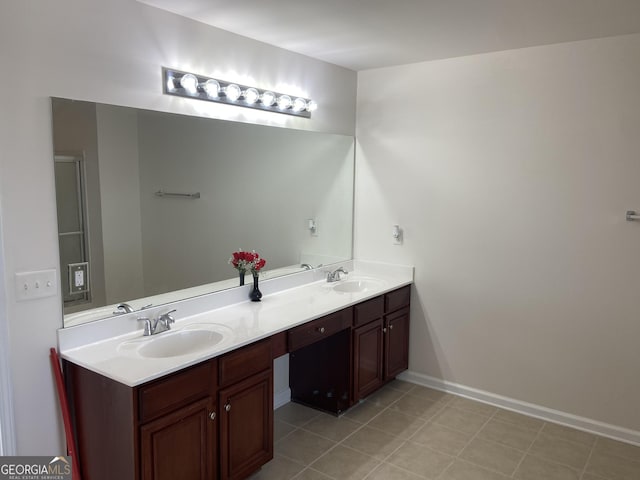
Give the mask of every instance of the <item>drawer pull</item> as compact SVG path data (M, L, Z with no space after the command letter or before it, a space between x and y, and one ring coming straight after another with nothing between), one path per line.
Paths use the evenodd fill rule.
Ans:
M231 406L228 402L224 407L225 411L228 412L231 410Z
M325 327L319 327L318 329L319 333L324 333L325 331Z
M216 413L214 412L210 412L209 415L210 420L214 421L216 417Z

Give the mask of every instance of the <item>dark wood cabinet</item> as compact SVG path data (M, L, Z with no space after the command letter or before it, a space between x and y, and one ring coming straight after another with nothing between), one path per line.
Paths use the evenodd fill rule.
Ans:
M216 406L211 398L205 398L157 419L142 426L140 430L140 454L142 471L141 478L145 480L210 480L216 478L216 452L217 452L215 423L216 419Z
M218 394L220 414L220 480L242 480L273 458L273 385L272 362L272 341L267 339L232 352L220 358L220 390Z
M83 477L90 480L218 480L239 480L247 477L273 457L273 404L272 339L266 339L139 386L129 387L71 363L66 364L68 387L73 410Z
M338 414L379 388L408 367L410 285L333 313L161 378L135 387L130 387L72 363L65 362L67 386L76 434L83 478L90 480L243 480L273 458L273 358L290 352L290 382L292 400Z
M409 308L406 307L401 310L385 317L385 325L386 329L385 336L385 348L384 377L385 381L392 379L397 375L408 368L409 338Z
M111 480L115 478L123 480L159 480L180 478L186 480L217 480L217 419L216 402L217 380L217 360L213 359L136 387L127 386L71 363L66 363L66 375L71 398L83 478L91 480Z
M354 398L356 401L366 396L379 388L384 382L383 359L384 346L383 323L382 317L365 325L355 329L353 333L354 350Z
M288 347L290 354L290 369L289 378L293 401L335 414L340 414L352 405L378 389L408 367L410 286L406 286L296 327L288 331Z
M221 406L220 421L220 480L237 480L244 479L273 458L273 390L272 372L269 370L251 377L219 392L219 402Z
M289 365L289 375L292 400L334 414L339 414L352 406L351 383L351 327L353 315L353 309L349 307L294 328L288 331L288 347L290 352Z
M355 306L353 338L353 398L356 402L372 393L408 367L410 285Z

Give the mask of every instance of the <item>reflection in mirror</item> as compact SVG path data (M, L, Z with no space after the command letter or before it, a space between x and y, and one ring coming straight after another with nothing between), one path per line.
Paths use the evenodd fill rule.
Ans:
M241 249L258 251L268 262L262 277L267 278L303 271L307 264L315 267L352 258L354 142L352 137L224 121L62 99L52 99L55 172L59 235L61 280L64 300L65 327L115 315L118 304L126 302L136 310L237 286L237 272L227 263L232 252Z

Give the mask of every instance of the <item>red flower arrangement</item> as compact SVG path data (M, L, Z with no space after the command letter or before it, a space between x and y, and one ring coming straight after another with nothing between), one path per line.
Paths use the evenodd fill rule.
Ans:
M255 251L251 252L247 252L240 250L233 253L228 262L241 273L245 273L248 269L255 276L257 276L259 272L266 264L266 260L260 257Z

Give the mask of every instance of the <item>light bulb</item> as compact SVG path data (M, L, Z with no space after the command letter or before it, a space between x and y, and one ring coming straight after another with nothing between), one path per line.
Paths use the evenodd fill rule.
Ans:
M225 94L228 100L235 101L240 97L242 93L240 88L238 85L234 84L229 84L225 89Z
M174 77L170 76L168 76L166 86L167 91L174 91L176 87L174 79Z
M306 109L307 105L306 101L302 98L296 98L293 102L292 110L295 112L300 112Z
M220 88L219 84L216 80L212 79L208 79L205 83L203 88L206 93L208 97L215 98L217 98L219 94L219 90Z
M247 103L252 104L256 103L260 97L258 90L254 88L247 88L243 94L244 98Z
M181 77L180 82L181 87L191 94L195 94L197 91L198 81L196 76L192 74L186 74Z
M277 102L278 108L282 109L280 110L285 110L291 106L291 98L287 95L282 95L278 98Z
M318 106L316 102L312 100L309 100L307 104L307 111L312 112L316 110L317 110Z
M274 93L270 91L266 91L261 95L260 99L263 105L267 106L271 106L275 103L276 99L276 97Z

